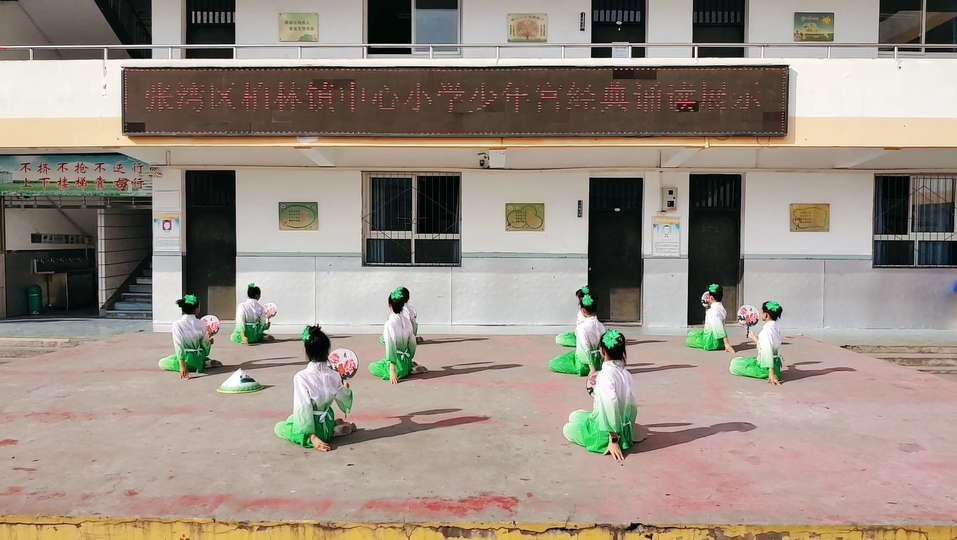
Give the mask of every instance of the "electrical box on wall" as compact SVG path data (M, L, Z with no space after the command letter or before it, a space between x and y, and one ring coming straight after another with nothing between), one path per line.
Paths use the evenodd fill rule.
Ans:
M677 188L673 187L661 187L661 211L672 211L677 210Z

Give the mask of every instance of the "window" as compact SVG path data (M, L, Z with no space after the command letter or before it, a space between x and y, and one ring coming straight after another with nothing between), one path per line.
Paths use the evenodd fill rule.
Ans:
M957 44L957 0L880 0L879 38L880 44ZM926 49L927 52L955 52L957 49L941 49ZM900 48L901 51L920 52L923 48Z
M186 44L235 44L235 22L236 0L187 0ZM231 48L219 48L217 49L186 49L185 54L186 58L233 58L233 52Z
M457 266L461 264L460 231L461 220L460 175L444 173L368 173L365 180L363 229L364 243L364 263L368 266Z
M459 0L367 0L367 35L369 44L390 44L394 45L407 44L448 44L459 43L460 20L459 11ZM369 54L428 54L428 47L405 48L385 47L369 47ZM461 49L454 47L434 48L434 52L449 54L458 54Z
M955 182L957 175L904 175L900 176L877 176L875 180L874 245L873 266L878 267L944 267L957 266L957 236L955 232Z

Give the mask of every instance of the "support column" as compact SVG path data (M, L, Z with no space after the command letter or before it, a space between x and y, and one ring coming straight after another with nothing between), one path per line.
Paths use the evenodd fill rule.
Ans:
M157 169L158 174L154 174L153 183L153 209L154 217L158 214L178 214L180 221L180 244L178 249L164 248L153 243L152 269L153 331L166 332L170 330L171 324L181 316L181 310L173 303L183 295L183 255L185 251L185 235L184 172L180 169L163 167ZM151 233L155 236L157 225L155 218L151 226Z
M152 0L151 29L152 43L157 46L168 45L180 45L185 44L186 0ZM176 49L154 49L152 57L156 59L179 59L183 57L182 50Z

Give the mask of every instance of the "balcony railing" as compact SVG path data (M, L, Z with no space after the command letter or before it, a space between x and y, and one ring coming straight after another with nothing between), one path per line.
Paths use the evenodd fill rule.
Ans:
M0 45L0 52L20 51L26 53L26 60L35 60L37 51L91 51L90 59L119 59L119 52L144 51L144 56L160 59L176 58L173 53L194 49L217 50L231 50L234 58L241 58L240 51L286 50L296 52L296 59L306 59L305 52L320 50L350 51L359 54L341 58L447 58L452 59L461 57L463 50L494 50L494 56L468 57L475 59L552 59L556 56L507 56L506 51L548 50L559 52L558 58L581 59L582 56L568 54L573 51L588 51L592 49L624 48L622 58L631 58L631 48L691 51L691 58L705 58L698 55L701 49L729 48L760 52L756 57L746 53L745 58L795 58L795 56L775 56L777 49L795 50L810 49L825 52L824 58L832 58L833 52L849 50L874 51L874 57L957 57L957 44L921 44L838 43L799 42L795 43L645 43L628 45L603 43L503 43L433 44L350 44L328 43L294 44L279 43L257 44L103 45ZM369 47L377 49L415 50L414 54L368 54ZM657 56L653 59L683 58L687 56ZM722 60L733 61L725 56ZM256 57L263 60L271 57ZM145 51L154 53L146 56Z

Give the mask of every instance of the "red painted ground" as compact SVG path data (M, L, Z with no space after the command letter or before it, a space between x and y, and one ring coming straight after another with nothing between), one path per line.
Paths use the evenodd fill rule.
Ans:
M337 441L333 453L315 454L275 438L271 429L291 411L291 377L303 364L298 340L245 348L222 341L214 347L214 357L233 366L240 364L269 389L253 395L229 396L214 392L231 370L185 382L154 367L169 350L169 335L143 334L102 342L41 357L0 363L0 514L177 517L255 520L516 522L688 524L843 524L928 525L957 523L957 388L950 382L801 338L788 338L782 352L791 368L781 388L727 374L729 355L686 350L681 339L641 336L629 354L640 405L639 420L653 432L622 465L565 443L560 430L570 411L591 406L582 379L548 373L545 362L562 352L549 337L443 337L420 347L417 360L434 371L393 387L363 372L354 380L355 414L351 416L365 431ZM356 349L364 364L382 356L376 335L334 339L334 345Z

